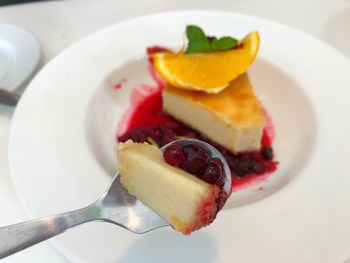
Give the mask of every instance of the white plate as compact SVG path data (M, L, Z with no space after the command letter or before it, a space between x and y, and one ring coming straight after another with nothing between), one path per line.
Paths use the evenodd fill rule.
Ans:
M9 91L13 91L19 87L28 80L28 79L35 71L39 65L41 57L41 52L39 44L35 37L30 33L19 27L6 24L0 24L0 87Z
M265 181L234 194L225 209L211 226L188 237L181 236L169 228L155 231L144 235L135 235L113 225L99 223L86 225L52 240L55 247L73 261L82 262L291 262L334 262L350 248L350 181L348 161L350 154L350 124L348 120L350 89L350 63L343 55L317 40L288 27L260 19L229 13L192 11L159 14L130 20L107 28L75 44L53 60L37 75L28 88L15 113L10 140L10 166L15 186L24 206L33 218L77 208L91 203L106 189L115 170L114 137L118 120L129 104L128 98L131 89L143 83L151 83L146 68L145 47L157 44L169 46L181 46L185 24L199 24L210 34L243 36L248 32L255 29L259 30L262 40L258 59L250 70L250 76L256 89L275 122L277 137L274 145L280 165L278 171ZM111 86L124 78L128 80L124 87L117 92Z

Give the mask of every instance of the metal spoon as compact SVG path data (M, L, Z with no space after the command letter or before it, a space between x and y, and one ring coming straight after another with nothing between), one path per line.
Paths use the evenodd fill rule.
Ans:
M21 223L0 228L0 259L55 236L62 233L71 228L88 222L97 221L102 221L115 224L135 233L144 233L165 226L170 225L158 215L143 204L133 196L129 195L126 189L121 184L117 173L113 179L111 184L107 191L94 203L84 208L73 211ZM228 166L222 155L212 146L204 142L196 140L179 140L176 142L184 143L189 142L196 143L208 148L212 152L212 156L220 158L224 165L226 180L224 190L231 185L231 178ZM161 147L162 151L175 142L173 142Z

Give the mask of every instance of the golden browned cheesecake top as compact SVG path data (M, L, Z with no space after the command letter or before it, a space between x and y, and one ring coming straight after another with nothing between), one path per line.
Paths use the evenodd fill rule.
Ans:
M236 79L224 90L217 94L210 94L202 92L183 90L169 86L166 88L165 92L174 94L192 102L197 105L205 108L210 111L231 126L240 127L240 128L247 127L258 124L265 124L265 119L260 104L253 90L247 74L243 74Z

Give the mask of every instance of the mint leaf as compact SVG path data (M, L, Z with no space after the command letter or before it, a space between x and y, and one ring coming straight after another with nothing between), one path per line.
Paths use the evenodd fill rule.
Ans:
M238 42L239 41L231 37L221 37L223 38L213 40L210 44L213 51L222 51L227 50L233 48L237 45Z
M200 27L193 25L188 25L186 28L186 35L188 40L188 44L185 53L187 54L204 52L217 51L223 51L228 50L233 48L237 45L238 41L234 38L230 37L223 37L219 39L214 37L210 37L206 36L204 32Z
M189 42L189 43L185 52L186 54L195 53L203 52L207 52L211 51L211 48L208 40L196 40Z
M209 41L201 28L193 25L188 25L186 28L186 35L188 39L188 44L187 48L185 52L186 54L202 52L206 52L210 51L210 46Z
M186 35L189 41L189 42L197 40L205 40L206 38L206 36L204 32L200 27L193 25L188 25L186 28Z

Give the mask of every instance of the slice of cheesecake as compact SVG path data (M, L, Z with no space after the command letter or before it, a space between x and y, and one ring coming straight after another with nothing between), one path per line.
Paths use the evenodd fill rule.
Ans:
M261 140L265 123L265 118L258 100L252 88L247 74L243 74L236 79L224 90L217 94L210 94L202 92L183 90L169 86L166 87L163 92L163 110L177 119L192 127L206 137L225 147L234 153L259 150L261 146Z
M118 143L118 154L119 160L118 169L120 173L122 185L127 189L130 194L135 196L143 203L154 211L171 224L173 228L185 234L189 234L193 231L209 224L213 221L217 212L217 207L216 200L219 194L220 190L216 185L209 184L186 172L176 167L171 166L164 161L161 150L154 146L146 143L134 143L128 140L127 143Z

